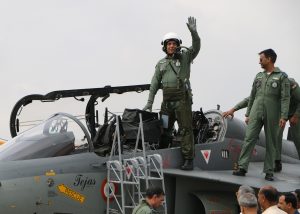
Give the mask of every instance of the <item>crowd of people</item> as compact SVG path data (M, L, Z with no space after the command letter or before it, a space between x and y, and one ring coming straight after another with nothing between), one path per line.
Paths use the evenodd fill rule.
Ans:
M257 194L253 188L247 185L241 185L236 193L237 201L239 205L241 214L300 214L300 189L296 189L295 191L291 192L278 192L276 188L270 185L264 186L260 188ZM151 214L156 208L160 207L165 199L164 191L159 187L149 187L146 191L145 199L141 200L138 206L135 207L132 214Z
M289 192L279 193L276 188L270 185L261 187L256 196L254 189L247 185L243 185L239 187L239 188L236 194L238 203L240 207L241 214L259 214L257 213L266 214L299 214L300 208L300 189L296 189L294 192Z

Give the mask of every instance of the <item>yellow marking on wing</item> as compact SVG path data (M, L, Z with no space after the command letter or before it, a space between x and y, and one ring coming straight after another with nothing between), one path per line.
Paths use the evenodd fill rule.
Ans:
M49 170L51 171L48 171L44 174L47 176L55 176L56 174L54 170Z
M63 184L61 184L57 186L58 190L62 193L74 200L79 201L77 202L83 203L85 199L85 197L81 194L75 191Z

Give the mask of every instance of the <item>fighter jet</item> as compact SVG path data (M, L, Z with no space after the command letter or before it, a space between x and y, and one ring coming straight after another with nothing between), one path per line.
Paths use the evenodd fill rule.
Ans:
M300 187L300 163L297 152L293 143L287 140L283 141L282 157L283 167L282 173L275 173L275 181L271 182L265 180L262 172L264 156L266 151L264 132L261 133L252 154L249 170L246 177L237 177L232 175L232 171L235 167L241 148L245 133L246 124L237 118L231 119L224 119L219 108L203 112L200 108L193 112L193 123L195 139L194 171L183 171L179 169L183 161L178 142L180 138L174 131L174 143L167 148L160 148L159 140L161 123L158 114L135 109L125 109L121 116L105 108L103 114L98 113L97 107L105 102L112 95L121 96L125 93L141 92L149 89L149 85L135 85L129 86L111 87L54 91L44 95L29 95L19 100L13 108L10 119L10 128L12 139L0 147L0 213L40 213L47 214L58 213L62 214L73 213L131 213L132 209L143 195L143 190L148 185L162 185L166 194L166 202L159 213L172 213L176 214L193 213L240 213L235 193L240 185L247 184L257 190L264 185L273 185L280 191L292 191ZM71 98L80 105L85 104L85 111L83 116L75 116L68 113L57 112L42 120L37 120L32 118L47 109L41 106L50 104L52 109L55 104L62 100ZM21 116L36 103L40 104L38 108L34 107L34 114L30 113L31 118ZM99 122L100 115L104 115L103 121ZM143 170L144 166L148 167L150 171ZM36 124L31 127L27 123Z

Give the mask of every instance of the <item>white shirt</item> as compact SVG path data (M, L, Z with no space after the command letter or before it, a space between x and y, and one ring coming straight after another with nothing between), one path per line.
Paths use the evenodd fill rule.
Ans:
M277 207L277 205L273 205L275 206L272 206L268 208L265 210L264 211L262 214L285 214L287 213Z

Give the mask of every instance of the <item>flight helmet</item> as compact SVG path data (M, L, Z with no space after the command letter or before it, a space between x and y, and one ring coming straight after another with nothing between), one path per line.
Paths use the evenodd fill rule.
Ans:
M173 32L168 32L170 33L165 34L162 40L161 45L163 45L163 51L166 52L166 46L169 41L174 41L176 42L178 47L182 44L182 41L177 34Z

